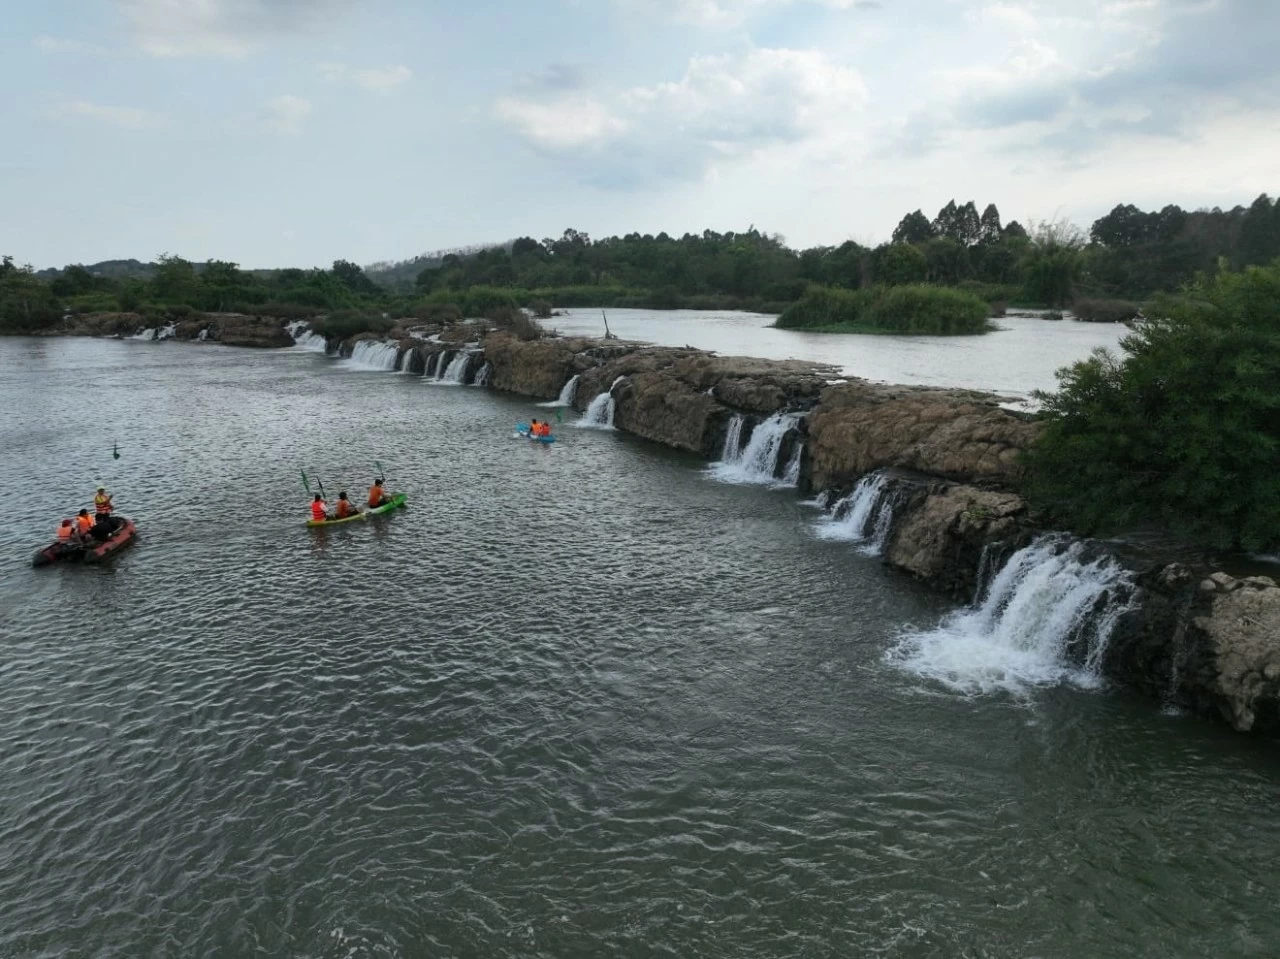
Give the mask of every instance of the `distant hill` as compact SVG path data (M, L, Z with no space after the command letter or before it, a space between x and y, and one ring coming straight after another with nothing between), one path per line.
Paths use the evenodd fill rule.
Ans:
M144 263L135 259L126 260L109 260L83 266L92 274L112 279L136 278L141 279L151 279L158 268L157 263ZM35 276L46 281L58 278L64 272L58 268L49 268L36 272Z
M367 265L363 268L367 276L384 288L394 292L408 292L413 290L415 281L422 270L439 268L445 256L452 254L464 260L486 250L502 248L510 252L514 239L502 242L482 243L424 253L407 260L397 261L381 261Z

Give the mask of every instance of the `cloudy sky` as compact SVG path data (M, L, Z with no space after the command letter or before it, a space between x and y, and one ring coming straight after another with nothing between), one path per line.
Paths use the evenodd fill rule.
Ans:
M325 264L338 257L367 262L520 235L557 235L570 226L596 234L760 228L800 245L885 239L903 213L921 206L930 216L949 199L996 202L1007 220L1064 217L1085 225L1117 203L1228 207L1280 189L1280 0L470 0L45 0L10 5L1 42L0 251L41 266L170 253L266 266Z

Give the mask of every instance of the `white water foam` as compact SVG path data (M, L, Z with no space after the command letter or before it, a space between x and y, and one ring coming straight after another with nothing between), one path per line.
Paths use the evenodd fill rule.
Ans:
M893 500L886 495L886 475L880 471L862 477L852 493L837 502L829 515L822 518L815 527L815 534L822 539L850 542L858 545L858 552L871 556L881 555L892 527L893 511Z
M166 326L157 331L154 340L159 341L176 338L176 322L171 322Z
M154 341L158 332L156 328L146 328L132 335L129 339L145 341Z
M437 364L437 373L432 382L442 385L463 385L472 355L464 351L458 351L453 354L442 354ZM452 356L447 365L444 361L446 356Z
M488 385L492 372L493 367L491 363L486 361L477 372L472 385L479 387L484 387Z
M575 374L565 384L556 400L537 404L538 406L551 408L558 407L568 407L572 405L580 378L580 374Z
M738 484L767 485L779 487L795 487L795 479L788 480L787 476L778 477L778 466L784 438L800 419L798 414L782 413L772 416L755 427L745 448L735 450L734 445L739 442L742 425L737 416L731 421L722 456L722 461L711 465L707 471L710 476L723 482ZM796 478L798 478L799 464L796 460Z
M1129 572L1106 557L1085 563L1081 542L1065 543L1061 537L1045 536L1014 554L995 577L980 605L948 615L936 629L905 634L887 656L888 661L906 670L938 682L956 692L969 695L1003 692L1019 697L1027 697L1034 688L1067 682L1088 688L1099 686L1102 657L1119 618L1133 607L1134 593Z
M613 430L616 404L611 392L626 378L620 375L613 382L608 390L601 393L594 398L581 419L572 425L576 427L606 430Z
M307 351L323 353L327 352L327 342L325 337L312 332L309 325L306 321L296 320L285 325L286 331L290 334L294 341L295 348Z
M343 364L348 368L365 371L390 372L395 370L399 351L398 344L371 340L362 340L354 346L351 357Z

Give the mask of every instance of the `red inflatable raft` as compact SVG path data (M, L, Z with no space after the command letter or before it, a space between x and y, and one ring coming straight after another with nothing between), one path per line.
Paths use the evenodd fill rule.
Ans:
M37 567L61 561L78 561L88 563L98 562L133 540L136 534L136 526L133 521L123 517L115 517L116 526L109 538L91 545L79 546L71 544L56 542L36 552L33 558L32 565Z

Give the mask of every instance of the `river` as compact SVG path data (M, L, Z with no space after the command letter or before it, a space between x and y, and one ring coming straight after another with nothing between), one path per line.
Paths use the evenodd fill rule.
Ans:
M11 496L0 559L0 905L0 956L586 957L1088 957L1271 956L1280 951L1280 825L1273 811L1280 775L1273 744L1077 682L987 693L955 691L891 656L904 630L931 630L953 607L846 543L822 537L815 512L788 490L716 482L701 461L603 430L566 430L552 447L512 439L510 425L538 408L485 390L363 371L307 350L249 352L209 345L62 339L0 339L0 481ZM30 569L30 554L101 479L141 529L139 541L104 566ZM364 490L377 459L412 507L388 520L307 531L300 467L337 489Z
M1052 321L1030 316L1006 316L993 321L998 331L978 336L888 336L825 334L773 329L774 315L735 312L610 309L605 311L610 330L623 338L670 346L691 346L728 355L807 360L833 365L847 375L879 382L987 390L1024 400L1033 390L1056 390L1055 370L1086 357L1096 348L1115 349L1128 330L1123 324L1086 323L1073 320ZM549 327L570 335L601 336L605 331L600 309L569 309L543 323Z

